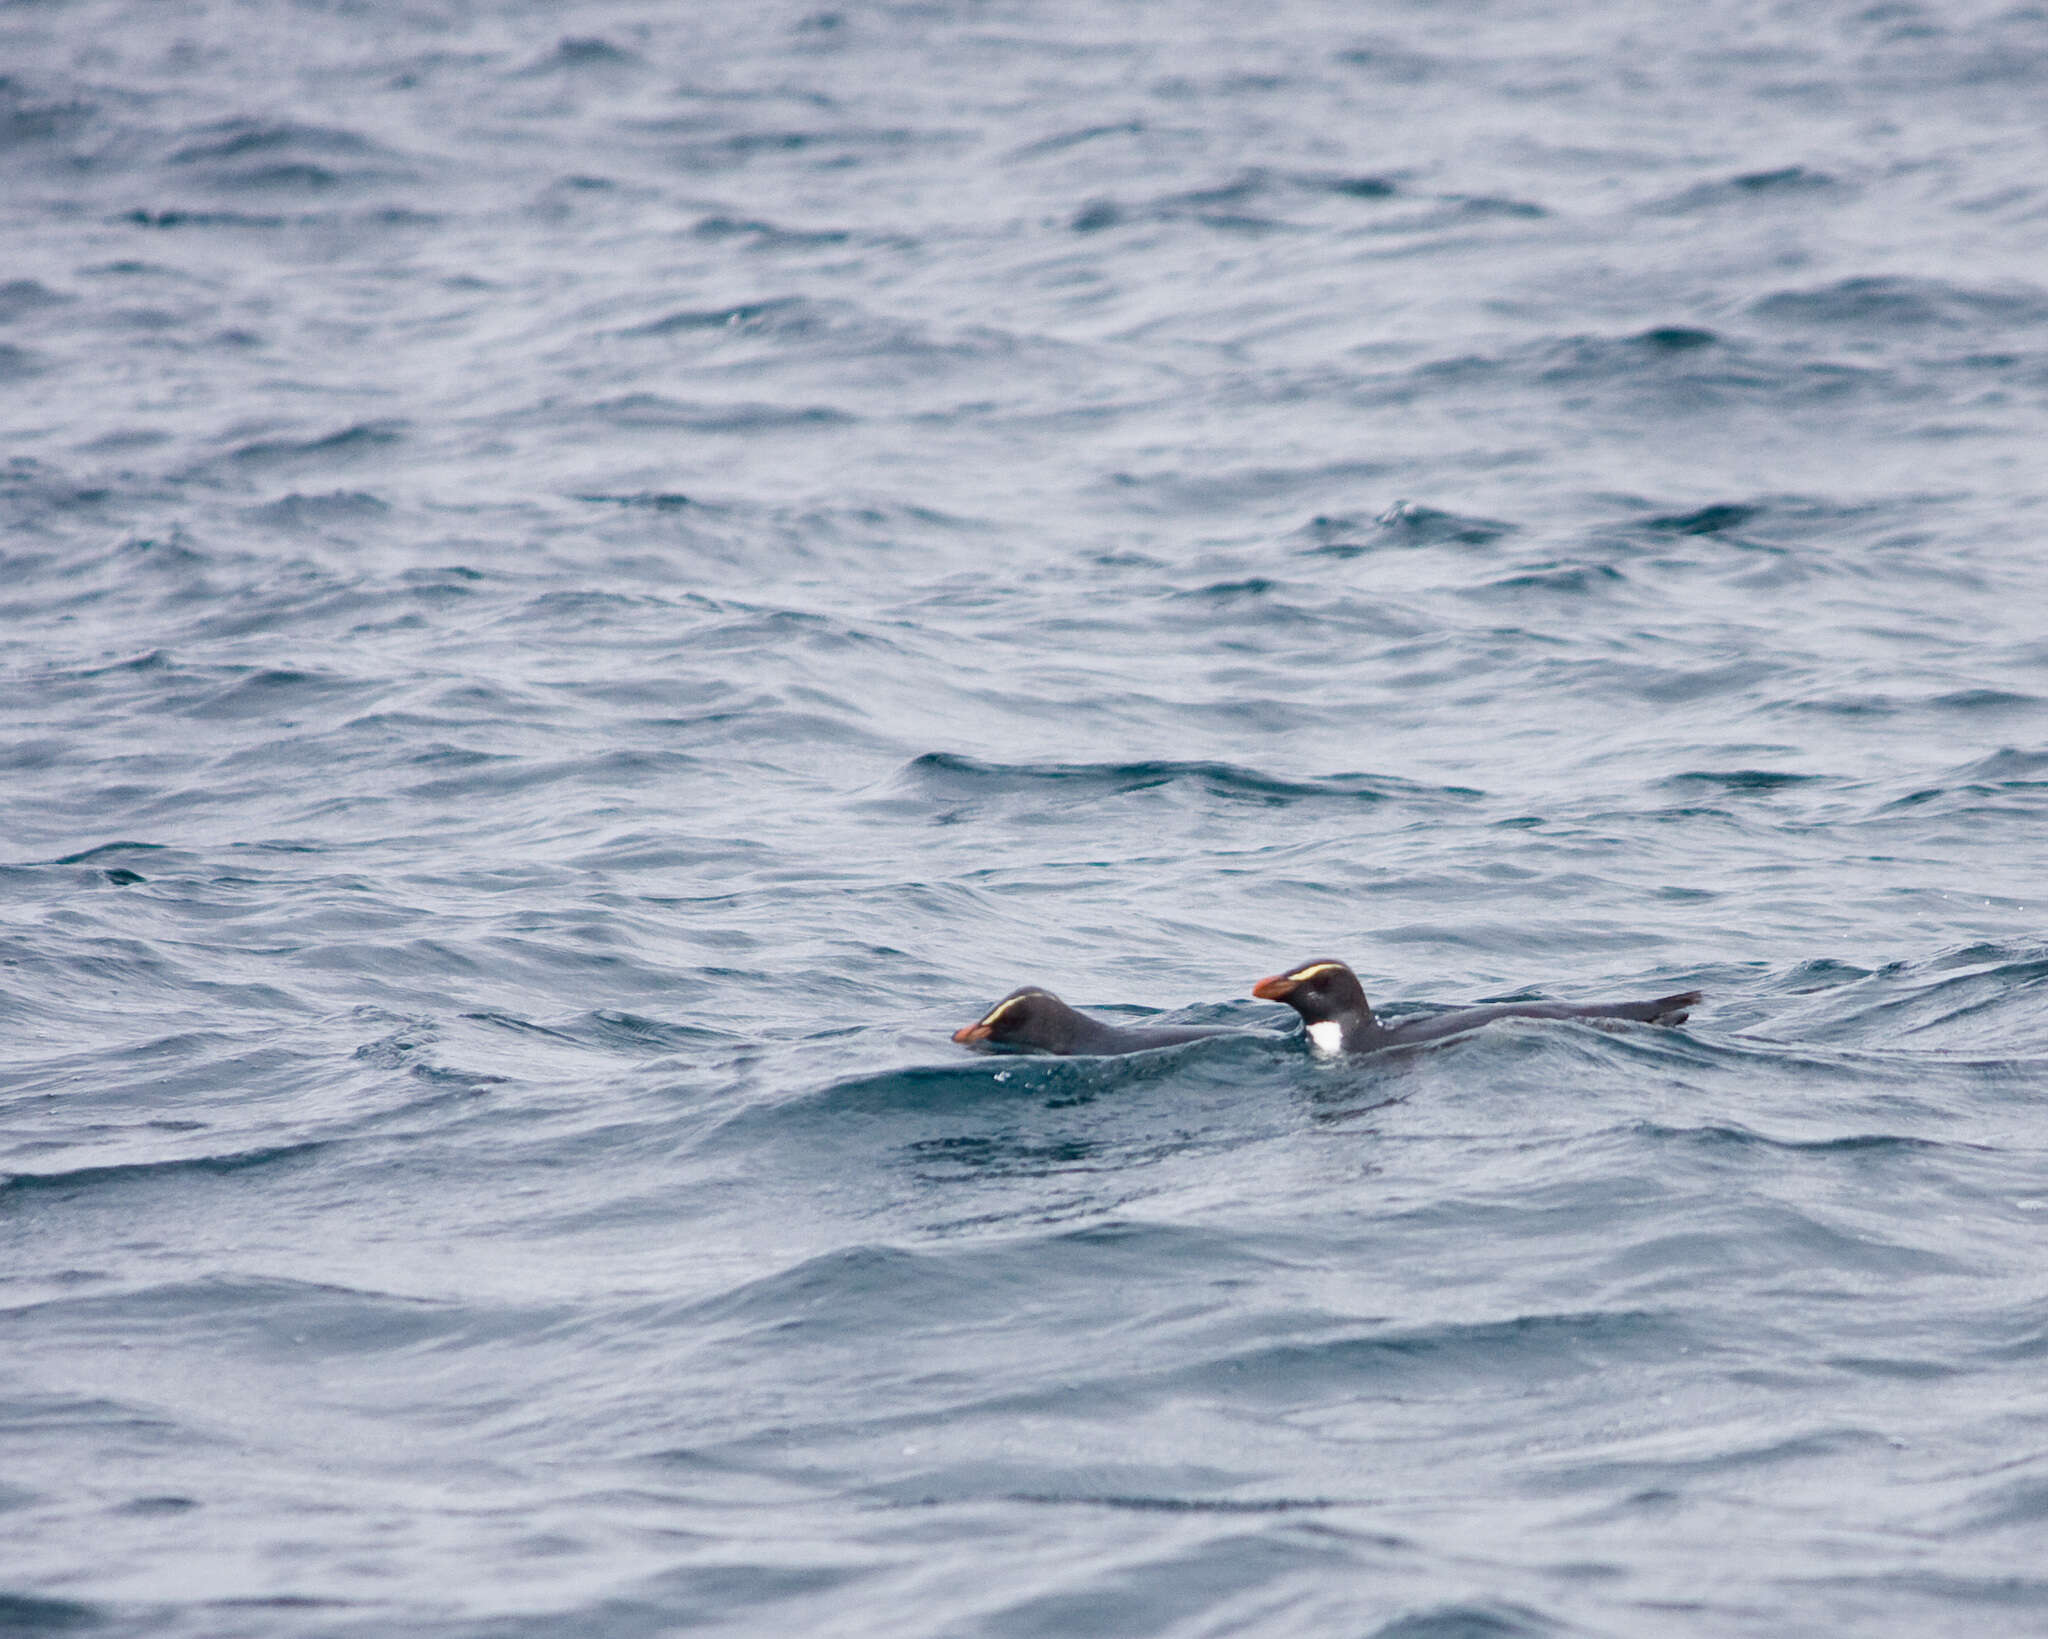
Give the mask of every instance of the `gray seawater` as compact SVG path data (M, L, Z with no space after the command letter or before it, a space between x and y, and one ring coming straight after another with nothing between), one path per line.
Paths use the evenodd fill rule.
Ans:
M1127 3L710 4L43 0L0 8L0 1631L121 1635L1552 1636L2048 1633L2048 9L2004 4ZM1382 1004L1710 993L1683 1030L1511 1024L1385 1059L1318 1064L1255 979L1312 955L1349 958ZM1025 979L1091 1008L1262 1032L1118 1061L971 1056L947 1036Z

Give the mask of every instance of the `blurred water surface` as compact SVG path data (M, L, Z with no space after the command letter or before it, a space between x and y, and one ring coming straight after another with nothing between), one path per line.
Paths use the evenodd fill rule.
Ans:
M698 5L49 0L0 6L0 1316L0 1630L165 1635L1493 1636L2047 1632L2048 557L2048 13L2033 5L1488 3ZM1315 954L1352 960L1382 1004L1710 992L1683 1031L1513 1024L1379 1061L1318 1065L1250 983ZM1027 978L1110 1015L1243 1025L1264 1034L1109 1061L971 1057L946 1037Z

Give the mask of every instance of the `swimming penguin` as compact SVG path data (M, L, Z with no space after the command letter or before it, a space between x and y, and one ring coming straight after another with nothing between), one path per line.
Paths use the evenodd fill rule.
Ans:
M1320 1053L1356 1053L1444 1038L1502 1018L1581 1019L1625 1019L1665 1026L1685 1022L1689 1008L1703 1000L1695 990L1647 1001L1610 1004L1510 1003L1465 1009L1383 1023L1375 1017L1356 974L1343 962L1326 959L1306 962L1286 972L1261 980L1251 991L1256 998L1286 1003L1302 1016L1310 1042Z
M997 1002L980 1020L956 1031L952 1039L962 1045L1016 1048L1061 1055L1109 1055L1130 1053L1218 1036L1243 1035L1248 1032L1212 1027L1111 1026L1081 1014L1041 987L1025 985Z

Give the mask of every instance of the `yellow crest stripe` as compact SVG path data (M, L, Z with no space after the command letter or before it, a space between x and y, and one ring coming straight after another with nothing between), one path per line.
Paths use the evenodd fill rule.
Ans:
M1009 1011L1024 1002L1045 994L1043 991L1032 990L1007 998L992 1009L978 1022L991 1027Z

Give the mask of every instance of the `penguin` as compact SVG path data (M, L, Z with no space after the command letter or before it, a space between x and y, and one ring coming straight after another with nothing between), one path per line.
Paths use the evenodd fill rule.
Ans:
M1259 981L1251 991L1256 998L1286 1003L1302 1016L1311 1045L1323 1054L1354 1053L1441 1039L1502 1018L1580 1019L1623 1019L1661 1025L1682 1024L1703 995L1695 990L1646 1001L1607 1004L1511 1003L1464 1009L1384 1023L1377 1019L1354 972L1342 961L1321 958Z
M1060 1055L1115 1055L1175 1045L1212 1037L1250 1034L1221 1027L1140 1026L1128 1027L1113 1026L1080 1014L1044 988L1026 985L1002 998L979 1020L956 1031L951 1039L963 1045L1036 1051Z

